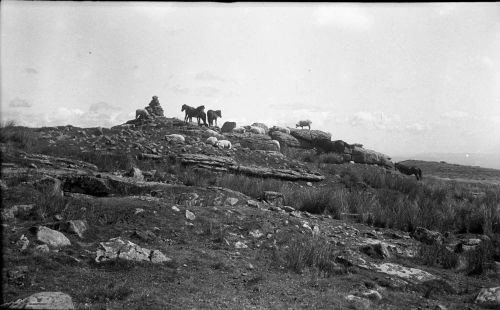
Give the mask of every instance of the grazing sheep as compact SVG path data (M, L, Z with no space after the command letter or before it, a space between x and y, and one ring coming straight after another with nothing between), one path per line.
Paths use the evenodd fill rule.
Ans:
M216 142L215 146L219 147L220 148L224 148L231 149L232 147L232 145L230 141L226 140L220 140Z
M310 131L310 125L313 123L309 120L303 120L299 121L296 125L296 128L301 127L301 130L302 128L307 126L309 129Z
M233 131L231 132L236 133L240 133L242 134L246 132L246 129L242 127L237 127L231 130Z
M288 128L277 126L273 126L269 131L269 132L273 132L276 131L288 134L290 134L290 129Z
M169 134L171 135L166 135L165 138L167 141L176 142L185 142L185 137L179 134Z
M271 142L275 144L277 146L278 152L280 149L280 145L279 141L275 140L271 140Z
M208 120L209 126L213 126L213 122L215 121L215 125L217 126L217 117L221 118L221 110L217 110L213 111L214 110L208 110L207 113Z
M212 136L212 137L207 138L206 140L206 144L209 144L215 146L218 140L217 138Z
M136 117L134 118L139 119L137 118L144 119L149 119L150 115L145 109L137 109L136 112Z
M249 130L251 133L260 134L265 134L265 130L262 128L254 126L250 126Z

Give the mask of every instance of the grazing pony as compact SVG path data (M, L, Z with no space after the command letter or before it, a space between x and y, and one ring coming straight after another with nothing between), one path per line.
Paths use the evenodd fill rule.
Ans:
M400 163L396 163L395 165L395 169L399 170L400 172L411 176L411 175L415 175L418 181L422 179L422 173L421 169L413 166L410 167Z
M206 115L204 111L205 107L204 105L195 108L185 104L182 107L181 112L185 111L185 116L184 120L187 124L188 118L190 123L191 121L192 123L192 117L196 117L198 121L198 125L200 122L200 118L203 119L205 125L207 125L206 122Z
M217 110L213 111L214 110L208 110L207 113L208 120L209 126L213 126L213 122L215 119L215 124L217 127L217 117L221 118L221 110Z
M307 126L309 129L310 131L310 126L312 122L309 120L303 120L299 121L296 125L296 128L301 127L301 130L302 128Z

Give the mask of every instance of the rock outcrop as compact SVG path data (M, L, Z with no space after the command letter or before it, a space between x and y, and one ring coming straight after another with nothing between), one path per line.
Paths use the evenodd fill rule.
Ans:
M227 139L229 139L233 144L238 143L243 147L245 147L251 150L260 150L275 151L279 151L279 148L272 140L268 135L264 135L251 133L237 134L239 133L229 133L225 135Z
M164 116L164 112L163 109L160 104L157 96L153 96L151 101L147 107L145 107L145 108L151 116L155 117L159 116L162 117Z
M97 250L96 255L96 262L101 262L114 259L120 259L136 261L145 261L155 263L159 263L171 261L171 259L165 256L161 251L157 250L150 250L139 246L127 240L124 240L120 238L113 238L106 242L101 242L100 244L102 248Z

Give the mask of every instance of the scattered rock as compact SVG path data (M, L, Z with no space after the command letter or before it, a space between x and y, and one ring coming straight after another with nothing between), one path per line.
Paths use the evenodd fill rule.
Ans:
M413 238L419 241L429 245L437 244L442 245L444 240L442 234L436 231L432 231L422 227L417 227L414 232L410 234Z
M248 200L247 203L248 206L255 208L261 208L260 203L258 201L252 200Z
M256 229L257 230L253 230L249 232L250 235L255 238L259 238L263 236L264 235L260 230Z
M27 249L29 245L29 239L23 234L20 238L16 243L16 246L20 249L18 250L23 251Z
M375 264L374 269L378 271L389 275L393 275L409 281L415 283L420 283L431 280L436 280L437 278L436 276L429 273L425 271L419 269L407 267L392 263L386 263L379 265Z
M99 243L104 250L98 249L96 253L96 262L101 262L114 259L122 259L136 261L147 261L155 263L158 263L171 260L171 259L163 255L164 254L157 250L150 250L139 246L127 240L124 240L119 237L117 238L113 238L106 242Z
M180 209L176 206L172 206L171 209L176 212L180 212Z
M482 288L478 294L474 302L484 307L499 308L500 308L500 286L498 287L486 288Z
M145 212L145 210L141 208L136 208L135 213L134 211L134 215L138 215L137 214Z
M134 237L144 241L150 241L156 239L157 237L154 233L149 230L144 230L146 231L140 230L135 230L134 233L132 233L131 237Z
M19 299L16 301L5 304L2 305L2 308L21 309L67 309L75 309L72 299L69 295L61 292L41 292L32 295L24 299Z
M34 207L34 204L29 204L27 205L15 205L10 208L6 209L2 209L1 217L4 221L8 220L13 219L20 216L29 214Z
M48 245L48 246L56 248L71 245L71 243L69 239L62 233L58 231L54 230L51 229L44 226L40 226L37 228L37 232L36 234L37 240Z
M249 247L244 243L240 241L239 241L235 243L235 248L240 249L244 249Z
M188 220L193 221L194 221L196 217L195 214L188 210L186 210L185 215Z

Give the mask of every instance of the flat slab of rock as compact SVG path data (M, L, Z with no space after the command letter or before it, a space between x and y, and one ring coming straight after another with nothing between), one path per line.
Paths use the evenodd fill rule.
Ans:
M122 259L136 261L145 261L155 263L159 263L164 262L171 261L171 259L165 256L161 251L155 250L150 250L142 247L127 240L124 240L119 237L117 238L113 238L106 242L101 242L100 244L102 248L97 250L96 255L96 262L101 262L116 259Z
M392 263L386 263L378 265L374 263L374 269L382 273L390 275L396 276L403 279L413 283L421 283L427 281L434 280L438 279L438 277L427 272L419 269L407 267L400 265Z
M75 309L72 299L69 295L61 292L41 292L32 295L24 299L20 299L16 301L2 305L2 308L19 309Z
M254 166L244 166L238 165L231 157L217 156L213 156L198 154L183 154L179 155L182 164L195 164L202 165L206 168L212 167L216 170L222 169L226 171L261 177L269 177L287 180L295 180L314 181L316 182L324 180L325 177L317 173L310 173L303 171L262 167Z

